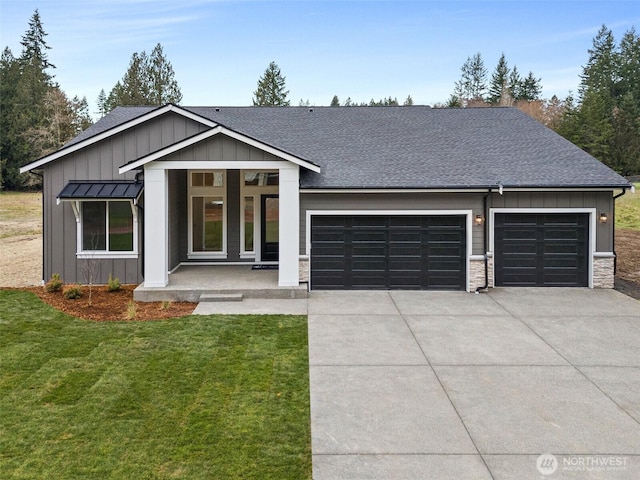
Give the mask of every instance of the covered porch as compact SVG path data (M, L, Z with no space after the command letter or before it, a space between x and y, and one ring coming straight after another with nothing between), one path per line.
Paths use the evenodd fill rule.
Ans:
M320 172L315 165L223 127L219 126L120 167L120 174L133 170L143 170L145 188L143 214L143 258L144 284L137 290L136 299L200 301L203 295L222 295L241 294L248 298L295 298L299 291L306 292L306 285L299 289L300 245L299 189L300 167ZM255 264L277 266L274 270L251 270Z
M189 302L212 301L240 301L244 298L259 299L302 299L307 298L307 284L286 287L278 286L278 269L269 267L255 268L251 265L208 265L184 264L168 275L168 284L163 287L146 287L143 283L134 290L134 300L146 302L157 301L182 301Z

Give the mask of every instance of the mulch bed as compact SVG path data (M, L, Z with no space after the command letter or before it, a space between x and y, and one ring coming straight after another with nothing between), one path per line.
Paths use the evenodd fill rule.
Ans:
M133 290L137 287L133 285L125 285L118 291L108 292L105 286L93 286L90 303L88 287L82 287L83 296L79 299L71 300L64 297L61 291L50 293L46 292L43 287L32 287L20 289L35 293L44 302L56 309L78 318L98 321L131 320L144 321L179 317L191 314L196 307L197 303L181 302L133 302Z

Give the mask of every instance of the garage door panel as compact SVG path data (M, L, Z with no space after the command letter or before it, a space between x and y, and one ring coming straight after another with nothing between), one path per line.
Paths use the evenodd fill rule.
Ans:
M587 251L588 241L588 214L496 214L494 235L495 243L495 278L497 286L588 286L588 255ZM528 228L522 228L526 222Z
M346 215L328 219L323 216L312 216L311 235L311 283L313 289L332 288L357 289L432 288L464 289L466 285L466 222L464 216L357 216ZM343 272L329 277L325 275L327 267L335 268L341 260ZM344 245L341 250L333 246L327 246L326 238L335 241L343 240ZM329 236L324 231L328 228L340 229L339 233ZM435 276L431 279L431 268ZM336 255L340 250L342 257Z

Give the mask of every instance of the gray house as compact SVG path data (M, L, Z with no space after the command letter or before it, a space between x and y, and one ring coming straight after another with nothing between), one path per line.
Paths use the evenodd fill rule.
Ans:
M190 264L278 265L278 287L295 287L307 281L310 289L448 289L472 291L489 286L572 286L612 288L615 262L614 233L615 198L631 188L631 184L594 158L515 108L432 109L428 107L181 107L170 104L162 107L119 107L59 150L24 167L21 171L40 170L44 176L44 280L59 272L66 281L81 281L82 260L93 259L100 263L100 283L111 273L127 283L142 283L146 289L163 288L170 282L170 272Z

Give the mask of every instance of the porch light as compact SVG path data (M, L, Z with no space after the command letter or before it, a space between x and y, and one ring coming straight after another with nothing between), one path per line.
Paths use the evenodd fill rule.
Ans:
M608 219L608 217L606 213L605 212L601 212L599 218L600 223L607 223Z
M476 225L482 225L484 221L484 219L482 215L476 215L474 220Z

